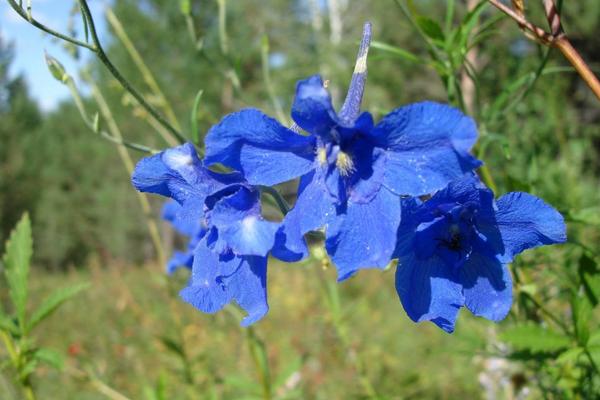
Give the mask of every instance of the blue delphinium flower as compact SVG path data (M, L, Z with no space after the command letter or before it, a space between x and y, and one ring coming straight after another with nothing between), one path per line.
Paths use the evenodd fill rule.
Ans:
M166 268L168 274L172 274L178 268L183 267L192 268L194 256L194 251L197 245L207 232L207 227L204 219L199 220L186 218L183 214L182 206L174 200L169 200L163 205L162 214L163 219L171 223L174 229L182 235L186 236L189 240L185 251L174 251L172 257L168 260Z
M269 186L300 177L299 194L294 208L286 215L277 237L291 255L306 256L307 250L303 234L325 227L326 248L338 270L339 280L347 278L360 268L386 266L390 261L395 247L394 238L400 221L400 195L420 195L432 192L479 166L480 162L467 153L478 138L475 123L456 109L445 105L429 102L418 103L399 108L388 114L375 126L369 112L359 113L366 76L366 61L371 32L367 23L347 97L339 113L335 112L328 92L318 75L298 82L291 115L297 125L289 129L256 109L246 109L227 116L209 131L206 140L207 152L205 161L208 165L220 163L241 172L251 184ZM298 127L306 131L308 135L297 134Z
M160 194L176 200L180 207L167 206L166 214L183 233L191 237L192 254L188 253L184 264L192 262L192 275L189 285L179 293L184 300L204 312L214 313L234 299L248 314L242 321L243 326L250 325L264 316L268 310L266 286L267 257L273 246L278 223L266 221L261 216L259 191L244 181L239 174L219 174L205 168L191 143L180 146L141 160L136 166L132 179L134 186L140 191Z
M403 306L410 318L416 322L429 320L448 332L452 332L460 308L465 306L475 315L499 322L508 314L512 303L512 279L507 265L518 254L527 249L543 245L566 242L566 229L562 216L553 208L535 196L519 192L508 193L495 201L493 192L485 187L474 177L467 177L453 182L424 203L414 198L402 200L402 221L399 228L396 255L400 259L396 274L396 288Z

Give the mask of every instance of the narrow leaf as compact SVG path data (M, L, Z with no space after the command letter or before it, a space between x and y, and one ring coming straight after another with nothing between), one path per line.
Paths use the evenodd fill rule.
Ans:
M561 350L569 346L570 342L569 338L557 332L542 328L541 326L530 324L523 324L511 327L500 334L501 340L509 344L519 350L527 350L534 353L539 352L548 352Z
M198 145L200 142L200 136L198 124L198 114L200 102L203 94L203 90L199 90L195 98L191 115L191 121L192 139L194 144Z
M583 346L586 345L590 337L589 323L591 317L592 307L586 296L581 296L575 295L572 300L573 316L573 321L578 343Z
M439 24L434 20L424 16L416 16L415 21L419 27L427 37L435 41L443 42L445 38L443 31Z
M8 316L1 312L0 313L0 331L8 332L9 333L14 334L18 332L18 328L13 320Z
M383 42L373 41L370 48L380 50L387 53L394 55L407 61L415 63L424 63L424 61L417 56L410 52L401 48L384 43Z
M54 350L46 348L41 348L36 350L34 354L34 358L40 362L44 363L58 370L62 369L64 365L64 358L62 354Z
M18 320L23 327L25 320L25 316L27 297L27 283L32 252L32 242L31 225L29 217L27 213L25 213L15 228L11 233L5 247L6 249L3 259L5 267L4 272L9 286L10 296L16 311Z
M42 321L47 318L59 308L62 304L90 286L88 282L76 285L59 289L52 293L40 306L33 314L27 325L27 330L30 331Z

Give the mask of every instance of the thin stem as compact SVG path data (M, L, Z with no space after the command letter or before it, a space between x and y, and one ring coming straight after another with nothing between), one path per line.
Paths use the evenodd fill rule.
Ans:
M113 76L123 87L128 92L133 96L146 111L150 114L174 136L182 143L186 142L186 140L180 132L176 129L144 99L142 95L127 81L119 71L112 63L106 54L99 40L92 15L86 0L78 0L82 11L83 17L86 18L92 39L95 46L95 52L98 58L106 67Z
M573 47L566 36L563 36L554 42L554 46L560 50L561 52L574 67L596 96L600 101L600 82L580 55Z
M277 189L271 187L265 186L260 186L260 190L265 193L269 194L276 202L278 207L279 207L284 216L288 213L290 209L289 205L281 195Z
M20 15L24 19L37 28L55 37L65 41L69 42L78 46L86 48L94 52L96 52L95 46L85 42L76 39L58 32L44 25L32 17L31 18L30 7L29 10L29 14L18 4L13 0L7 0L12 9Z
M120 21L110 8L106 10L106 18L113 28L116 34L133 60L136 66L141 73L144 80L157 97L160 99L162 106L169 120L176 129L180 130L181 128L176 116L165 96L150 69L146 64L134 44L129 37ZM174 147L175 143L168 143Z
M86 111L82 99L72 78L68 75L62 80L67 86L78 110L84 122L92 131L100 136L100 137L118 145L123 146L139 151L151 154L157 153L157 151L141 144L133 143L124 141L111 135L104 130L100 130L98 124L94 121L90 119Z
M544 0L544 6L547 19L552 33L548 33L541 28L528 21L525 16L516 12L509 7L503 4L498 0L487 0L491 4L507 15L515 21L525 30L533 35L535 39L547 46L558 48L566 59L570 62L598 99L600 100L600 82L578 52L571 44L564 32L561 25L560 19L560 15L552 0Z
M548 317L567 334L571 334L566 324L551 312L544 307L538 300L529 293L523 292L526 297L543 313Z
M219 42L221 51L224 55L228 55L228 41L226 23L226 0L218 0L218 10Z
M589 360L594 370L595 370L596 374L600 374L600 370L598 366L594 360L590 352L586 348L585 353Z
M282 108L281 104L276 95L275 90L272 83L270 75L269 60L269 41L268 36L264 35L262 40L261 53L262 68L263 78L268 95L272 103L276 113L278 120L282 123L287 123L287 119L284 114Z
M139 202L146 219L146 223L161 266L166 265L166 259L160 236L159 230L156 222L152 214L152 210L147 196L141 192L137 192ZM101 113L108 124L108 128L113 136L121 141L124 138L103 95L95 84L91 84L92 94L97 103ZM117 150L128 174L131 175L134 169L134 163L126 148L122 146L117 146Z
M497 8L519 24L522 28L533 34L536 38L540 40L545 44L551 43L554 39L553 36L537 26L528 21L523 15L521 15L502 3L498 0L488 0L490 4L491 4Z

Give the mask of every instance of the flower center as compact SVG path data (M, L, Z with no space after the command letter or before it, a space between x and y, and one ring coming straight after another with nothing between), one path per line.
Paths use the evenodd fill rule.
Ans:
M354 162L349 154L341 151L337 155L336 162L336 166L342 176L347 176L354 171Z
M317 150L317 159L320 165L323 166L326 164L327 164L327 151L325 147L319 147Z

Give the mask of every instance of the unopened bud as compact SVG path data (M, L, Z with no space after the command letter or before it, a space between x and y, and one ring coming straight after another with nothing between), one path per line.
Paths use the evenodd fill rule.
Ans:
M181 0L180 3L180 9L182 14L186 16L192 15L191 14L191 1L189 0Z
M93 119L93 129L95 133L99 133L100 131L100 120L98 112L96 112Z
M46 63L50 72L54 78L63 83L68 79L68 75L67 75L63 66L58 60L46 53L45 56Z

